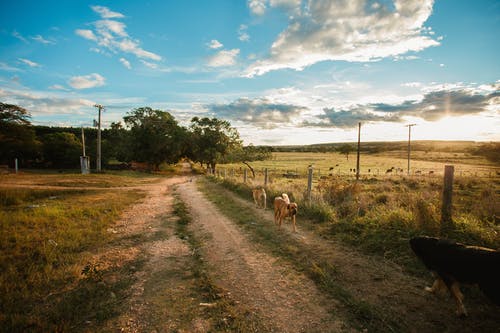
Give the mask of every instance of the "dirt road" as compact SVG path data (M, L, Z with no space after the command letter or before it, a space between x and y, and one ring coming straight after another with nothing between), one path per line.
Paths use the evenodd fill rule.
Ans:
M177 187L181 198L187 205L193 218L192 228L206 233L204 250L206 258L212 267L217 284L231 293L232 297L242 303L266 322L265 326L276 332L338 332L349 331L349 326L342 317L331 316L335 311L336 301L327 298L318 291L313 282L293 269L290 265L256 248L229 219L220 214L214 206L198 191L194 182L188 182Z
M201 244L202 258L208 268L208 273L215 284L235 306L244 308L250 319L256 318L266 332L356 332L344 314L346 309L342 303L320 292L314 283L284 260L270 254L251 241L242 229L222 214L197 190L196 179L188 175L162 180L156 184L141 187L148 193L145 199L125 212L122 219L108 232L117 233L117 242L96 254L96 259L104 266L129 265L135 281L123 302L125 310L99 328L104 331L117 332L202 332L217 331L212 320L207 317L193 270L193 250L185 239L175 231L176 217L173 210L176 195L185 204L191 219L189 228ZM469 308L471 318L460 322L453 314L454 306L449 298L427 295L422 289L429 280L421 280L404 274L399 267L385 260L364 255L352 249L320 238L301 227L299 218L299 233L294 235L303 245L313 250L319 258L328 258L338 270L341 285L355 297L385 312L396 320L400 320L408 332L490 332L499 317L483 309ZM259 210L257 214L265 222L272 223L272 212ZM250 201L235 197L242 209L255 209ZM288 225L283 232L291 232ZM486 307L494 312L498 308Z

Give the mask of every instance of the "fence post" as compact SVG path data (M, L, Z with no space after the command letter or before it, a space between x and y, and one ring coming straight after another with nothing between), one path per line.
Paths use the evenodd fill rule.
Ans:
M267 187L268 183L268 168L265 168L264 173L264 187Z
M308 182L307 193L308 201L311 201L312 192L312 188L313 172L313 167L309 167L308 170Z
M18 160L19 159L15 158L15 172L17 175L18 171Z
M450 165L446 165L444 173L443 194L441 222L441 233L451 230L453 226L452 213L452 198L453 186L454 166Z
M247 181L247 171L248 170L244 169L243 176L243 181L246 185Z

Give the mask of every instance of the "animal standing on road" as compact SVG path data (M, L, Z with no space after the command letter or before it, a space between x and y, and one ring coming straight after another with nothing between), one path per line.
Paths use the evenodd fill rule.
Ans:
M265 190L263 187L258 187L253 189L252 188L252 193L255 204L257 208L261 208L266 209L266 204L267 198Z
M477 284L486 296L492 301L500 306L500 251L486 248L466 245L432 237L415 237L410 240L410 245L415 254L432 273L436 279L431 287L425 287L426 291L434 293L446 286L452 296L455 300L457 307L457 315L461 317L467 316L467 312L463 303L463 295L460 290L460 284Z
M280 229L284 218L289 217L291 218L293 225L293 229L296 233L296 217L298 209L298 205L295 203L290 203L286 201L283 197L276 197L274 200L274 220L275 224L279 224Z

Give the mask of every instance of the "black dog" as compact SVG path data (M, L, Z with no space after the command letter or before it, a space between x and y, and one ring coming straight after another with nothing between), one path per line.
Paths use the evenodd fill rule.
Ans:
M432 287L425 287L428 292L436 292L445 285L455 300L457 305L457 315L466 317L467 313L463 304L463 295L460 290L460 283L469 284L477 284L487 297L496 304L500 306L500 252L495 250L481 247L463 245L459 243L454 243L446 240L430 237L415 237L410 240L410 245L415 254L432 273L436 279Z

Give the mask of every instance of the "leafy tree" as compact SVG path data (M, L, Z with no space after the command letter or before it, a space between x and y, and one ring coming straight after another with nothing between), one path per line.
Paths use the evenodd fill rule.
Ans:
M47 134L42 137L44 158L48 162L54 167L77 167L79 164L79 157L81 154L82 144L75 134L66 132L55 132L57 133Z
M346 155L346 159L348 160L349 154L354 150L352 146L348 144L344 144L337 148L337 149L339 153Z
M272 154L270 147L256 147L251 144L247 146L234 149L227 157L224 161L224 163L231 163L240 162L246 165L252 173L254 179L255 177L255 172L253 168L249 162L256 161L260 161L265 160L270 158Z
M0 103L0 163L5 164L12 164L13 159L17 158L22 162L36 158L39 152L40 144L36 137L35 132L32 127L30 121L31 115L23 108L16 105Z
M191 121L191 136L192 144L191 158L201 164L206 163L214 171L216 167L216 164L222 161L232 151L236 149L241 149L242 144L237 130L227 121L214 118L202 118L194 117Z
M184 152L185 129L181 128L171 114L167 112L159 110L154 110L149 107L141 107L131 111L123 118L125 123L130 129L128 140L128 146L130 153L130 158L139 162L145 162L151 165L154 170L158 170L160 164L164 162L171 163L177 162Z
M129 151L127 143L130 142L129 133L122 125L121 122L112 122L110 128L103 131L103 143L102 141L103 156L108 160L114 158L119 161L128 162L132 160L132 157Z

